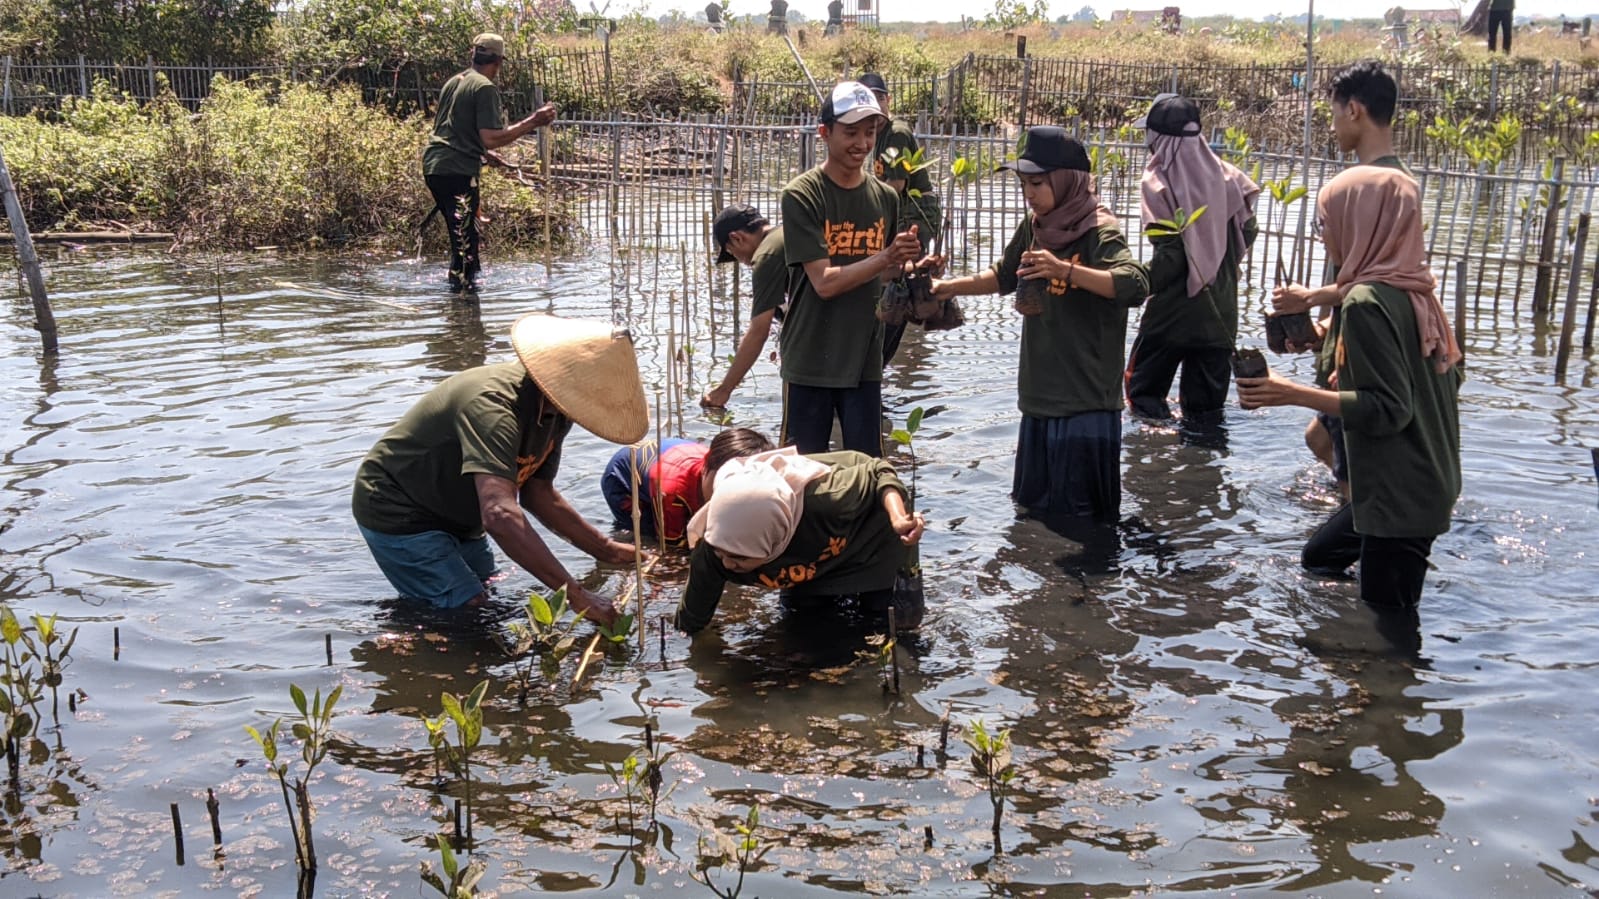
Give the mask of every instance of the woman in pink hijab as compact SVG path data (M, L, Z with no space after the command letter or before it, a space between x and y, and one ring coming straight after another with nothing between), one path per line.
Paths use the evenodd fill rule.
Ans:
M1260 188L1234 166L1216 156L1202 134L1199 109L1191 100L1167 93L1159 97L1140 124L1146 129L1150 158L1142 180L1142 211L1144 228L1204 209L1175 236L1149 236L1154 255L1149 263L1150 292L1130 354L1126 375L1126 398L1135 415L1156 419L1172 418L1167 396L1180 366L1179 402L1186 426L1203 428L1219 421L1231 379L1231 358L1238 332L1238 287L1240 262L1256 236L1255 206Z
M1340 323L1335 336L1336 390L1299 385L1278 375L1237 381L1240 401L1245 408L1294 404L1342 418L1352 500L1313 536L1302 554L1305 568L1342 571L1358 561L1361 598L1384 614L1387 625L1400 615L1407 639L1418 641L1416 613L1433 539L1448 530L1461 485L1457 397L1462 355L1435 291L1435 281L1426 263L1419 188L1412 178L1399 170L1367 165L1350 168L1321 188L1317 211L1329 259L1339 267L1336 284L1342 296ZM1358 552L1333 536L1351 524L1360 538Z
M678 628L692 634L709 625L728 583L758 586L799 599L857 597L864 611L882 612L892 600L900 626L910 630L920 624L921 594L903 598L895 593L896 578L907 564L908 548L918 543L925 524L920 515L907 511L905 488L889 462L852 451L801 456L792 446L727 462L716 474L708 501L689 522L690 574L675 617Z

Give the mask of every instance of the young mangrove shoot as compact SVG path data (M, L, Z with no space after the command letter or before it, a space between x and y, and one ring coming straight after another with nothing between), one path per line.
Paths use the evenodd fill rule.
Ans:
M1011 730L1006 729L990 734L982 719L973 719L962 738L972 750L971 762L974 771L983 781L988 791L993 811L992 830L995 855L1004 854L1001 839L1001 823L1007 796L1016 772L1012 763Z
M303 875L313 874L318 867L312 834L313 809L308 787L316 767L326 758L334 708L342 692L342 685L334 687L324 702L319 689L309 703L300 686L291 683L290 695L299 717L290 727L293 737L300 741L303 772L292 779L289 775L289 761L280 760L279 735L284 718L276 718L264 733L246 724L245 729L261 749L270 769L278 779L296 848L297 861Z
M440 858L440 867L444 877L434 871L429 860L422 860L420 874L422 881L446 899L472 899L478 895L477 884L486 872L486 863L479 858L462 867L449 843L449 839L443 834L437 834L434 839Z

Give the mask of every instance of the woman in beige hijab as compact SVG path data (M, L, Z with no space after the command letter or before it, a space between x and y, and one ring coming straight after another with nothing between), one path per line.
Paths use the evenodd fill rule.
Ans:
M1337 328L1327 336L1335 342L1336 375L1331 389L1300 385L1276 375L1238 381L1239 402L1246 408L1294 404L1343 418L1352 500L1312 537L1302 555L1305 568L1340 571L1358 562L1361 598L1382 613L1385 624L1407 619L1404 633L1389 632L1419 648L1416 613L1434 537L1448 531L1461 484L1457 401L1462 355L1435 291L1435 281L1427 266L1417 182L1400 170L1368 165L1348 169L1321 188L1317 213L1329 258L1339 266L1336 284L1343 298ZM1335 538L1352 524L1358 543Z
M689 523L690 575L676 615L677 627L692 634L709 625L727 583L759 586L798 598L857 596L867 609L893 602L896 577L907 565L908 548L918 542L925 526L922 517L907 510L905 488L889 462L851 451L803 456L790 447L728 462L717 474L709 499ZM920 622L919 594L912 615L899 623L910 629Z

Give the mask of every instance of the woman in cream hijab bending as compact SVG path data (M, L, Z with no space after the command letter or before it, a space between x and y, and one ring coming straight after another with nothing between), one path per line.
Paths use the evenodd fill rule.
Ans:
M782 591L795 599L857 597L863 609L881 611L894 599L894 586L925 526L922 517L907 510L905 488L889 462L852 451L802 456L790 447L728 462L716 476L710 498L690 522L691 573L676 615L676 626L692 635L710 623L728 582ZM922 609L918 595L913 613L897 623L908 629L918 626Z

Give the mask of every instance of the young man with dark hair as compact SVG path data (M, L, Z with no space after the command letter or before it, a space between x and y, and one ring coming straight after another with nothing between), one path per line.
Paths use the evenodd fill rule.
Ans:
M910 123L891 115L891 95L882 76L874 71L861 75L860 82L872 90L887 120L879 130L873 156L873 173L899 195L901 229L915 224L924 256L928 252L941 227L941 210L931 178L926 169L912 171L911 161L920 148ZM893 360L907 324L884 324L883 360L885 365Z
M1397 84L1378 61L1368 60L1353 64L1336 74L1329 87L1335 137L1341 151L1355 154L1359 164L1395 169L1410 175L1410 170L1393 150L1392 121L1398 98ZM1318 347L1292 348L1316 350L1315 387L1325 390L1332 388L1341 323L1340 310L1343 294L1337 283L1337 265L1328 267L1333 282L1314 289L1298 284L1278 285L1273 294L1274 313L1284 314L1309 311L1316 307L1326 307L1329 313L1316 327L1322 338ZM1340 497L1347 503L1350 495L1348 463L1342 418L1336 412L1318 408L1305 430L1306 446L1332 471ZM1358 553L1360 539L1342 508L1318 533L1319 543Z
M1394 151L1391 122L1397 106L1398 93L1397 84L1378 61L1368 60L1350 65L1335 76L1329 88L1333 117L1333 129L1340 151L1354 154L1360 164L1392 168L1411 174ZM1335 365L1331 348L1336 345L1340 293L1335 283L1313 289L1299 284L1278 285L1272 298L1275 314L1306 312L1318 306L1331 310L1318 329L1324 336L1317 356L1317 387L1327 387ZM1308 447L1332 472L1341 495L1348 496L1348 478L1341 424L1337 416L1320 412L1307 426L1305 438ZM1336 280L1336 268L1330 274Z
M451 77L441 89L432 135L423 154L423 176L447 227L451 249L448 279L452 290L476 291L480 266L477 215L480 202L480 177L483 160L503 165L505 161L492 151L508 144L555 120L556 106L548 102L521 121L507 127L498 89L494 83L504 61L504 38L486 32L474 38L471 67Z
M883 282L898 276L922 255L915 227L899 231L899 198L891 188L864 171L885 118L871 90L858 82L842 82L833 89L821 112L818 133L828 148L825 162L790 181L781 194L786 261L794 272L791 301L780 338L784 401L782 444L794 444L801 453L828 452L835 416L840 424L843 449L881 456L882 329L875 313Z
M712 224L712 238L718 254L715 261L719 264L736 261L752 266L752 295L749 326L740 340L731 364L718 386L706 392L700 400L701 407L718 409L726 406L732 394L758 358L768 338L775 317L788 298L789 273L782 227L771 225L756 207L744 204L734 204L721 211Z

